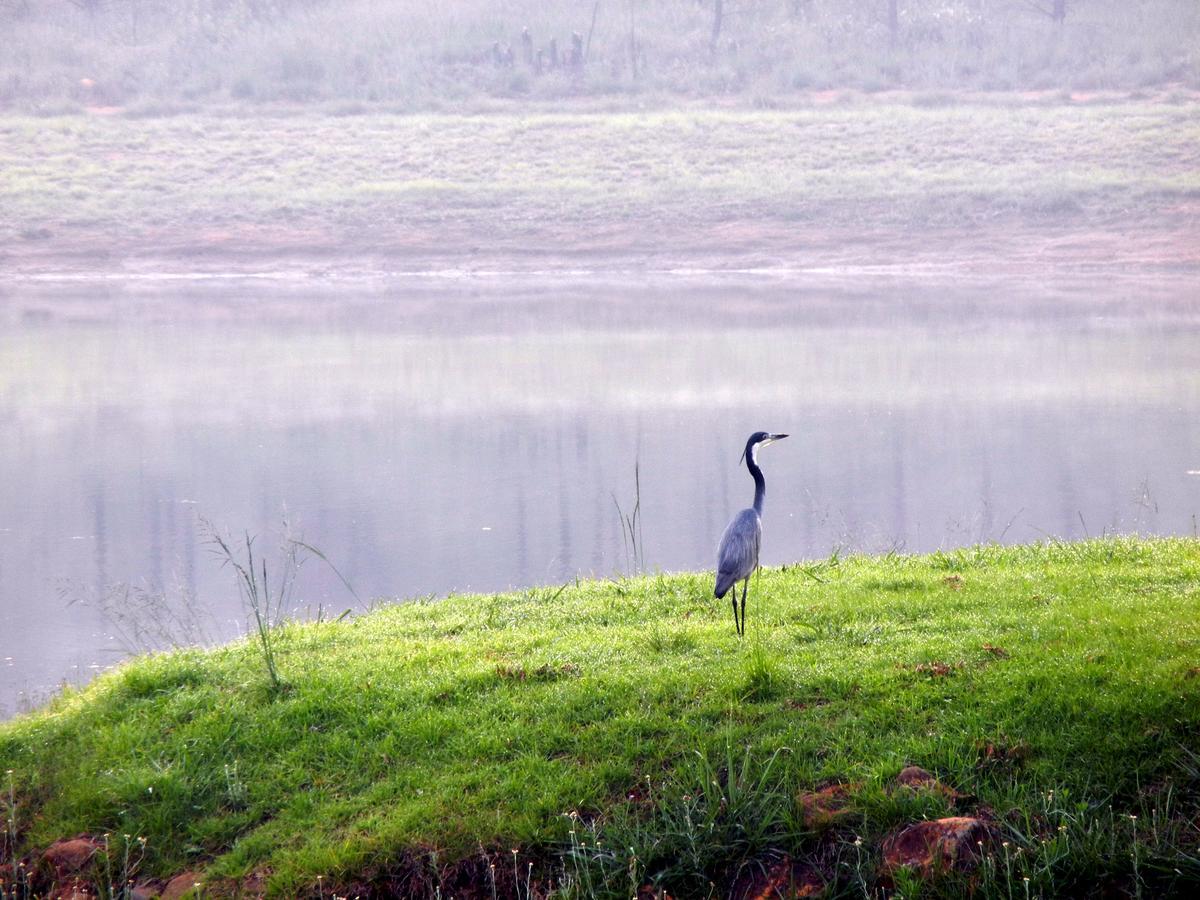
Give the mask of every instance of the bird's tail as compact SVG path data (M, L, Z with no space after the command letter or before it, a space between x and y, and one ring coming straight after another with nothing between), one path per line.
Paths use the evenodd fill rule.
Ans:
M733 575L729 573L719 572L717 578L714 594L715 598L722 599L736 580Z

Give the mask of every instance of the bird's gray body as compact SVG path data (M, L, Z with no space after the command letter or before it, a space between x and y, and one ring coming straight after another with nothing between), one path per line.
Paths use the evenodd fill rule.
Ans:
M789 435L756 432L748 439L743 455L755 485L753 506L737 513L724 532L719 543L717 573L714 594L720 600L733 588L732 604L738 636L745 635L745 606L750 576L754 573L758 566L762 529L761 517L765 495L765 480L756 460L756 450ZM740 610L735 586L739 581L743 582Z
M722 535L718 548L717 577L714 594L720 600L734 584L747 578L754 572L758 564L762 530L760 513L752 508L746 508L737 513Z

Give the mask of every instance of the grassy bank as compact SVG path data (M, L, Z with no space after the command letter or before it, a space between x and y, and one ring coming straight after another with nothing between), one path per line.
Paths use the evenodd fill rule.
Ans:
M282 896L342 889L497 893L625 896L646 883L685 897L725 893L785 853L816 871L832 892L861 895L880 885L880 841L905 823L960 811L992 822L998 841L974 877L984 896L1057 896L1107 890L1129 893L1181 891L1200 882L1200 687L1200 550L1194 540L1107 539L1069 545L971 549L922 557L838 558L762 572L749 602L749 639L738 642L726 604L712 601L708 575L662 575L388 607L348 622L286 626L275 641L284 690L272 692L255 646L248 643L141 658L31 715L0 725L0 768L6 775L4 854L12 861L67 835L108 833L116 866L131 843L139 877L200 869L211 890L228 891L238 882ZM923 766L956 792L897 790L892 780L907 763ZM832 783L844 784L845 810L816 817L802 793ZM926 890L953 893L963 885L949 878ZM903 871L889 882L915 896Z
M1029 101L1015 98L924 104L917 98L859 98L785 111L694 110L669 112L460 116L188 116L146 120L123 117L0 118L0 250L13 270L29 259L288 254L314 262L335 254L540 256L618 253L691 253L709 261L772 251L819 261L824 251L872 264L951 255L974 238L982 254L1015 245L1036 258L1051 233L1097 265L1143 251L1165 265L1195 260L1195 210L1200 191L1200 120L1195 103ZM1097 233L1113 239L1094 247Z

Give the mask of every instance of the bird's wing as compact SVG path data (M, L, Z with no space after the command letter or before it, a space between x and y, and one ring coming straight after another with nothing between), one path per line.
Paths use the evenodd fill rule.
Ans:
M744 509L736 515L723 534L718 549L717 582L715 593L719 598L736 582L749 576L757 566L761 539L761 519L753 509Z

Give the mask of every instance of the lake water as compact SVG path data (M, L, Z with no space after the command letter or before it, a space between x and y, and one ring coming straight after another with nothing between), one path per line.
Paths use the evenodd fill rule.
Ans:
M246 628L233 579L206 546L202 518L234 534L251 531L268 550L288 519L292 531L323 551L362 598L357 603L327 568L313 559L299 573L296 604L336 612L377 599L543 585L632 570L616 507L631 513L639 471L644 563L647 570L711 569L723 524L752 498L752 482L738 460L747 434L759 428L793 435L760 454L768 483L763 562L825 557L834 549L926 551L988 541L1018 542L1107 532L1194 533L1200 500L1200 308L1187 284L1173 279L1032 284L909 282L861 274L854 279L677 276L598 283L585 276L12 284L0 288L0 713L10 714L121 659L132 624L113 619L114 596L140 596L168 611L190 606L192 618L164 622L164 632L219 640Z

